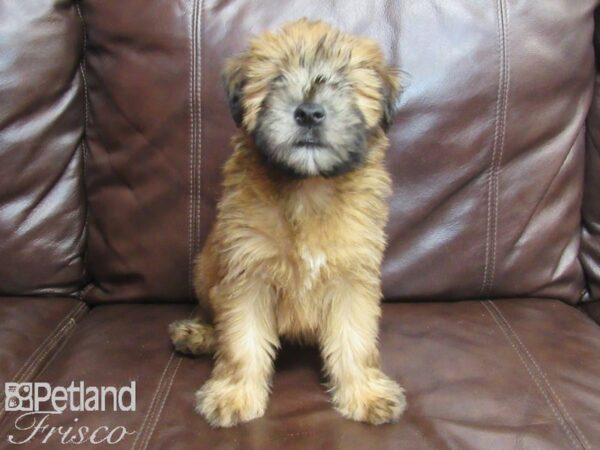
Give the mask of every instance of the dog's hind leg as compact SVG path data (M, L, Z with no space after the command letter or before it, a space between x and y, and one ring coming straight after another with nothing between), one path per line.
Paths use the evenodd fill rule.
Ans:
M215 345L215 335L213 326L207 323L203 322L201 318L190 319L175 321L169 325L169 332L172 344L176 350L182 353L197 355L204 354L213 354Z

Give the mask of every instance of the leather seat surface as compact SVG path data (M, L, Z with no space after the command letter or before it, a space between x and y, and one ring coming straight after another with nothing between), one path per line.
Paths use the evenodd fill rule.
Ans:
M522 299L490 302L426 303L396 303L384 305L381 334L382 361L387 372L402 383L408 392L409 408L398 424L374 427L345 420L332 409L322 383L318 352L286 345L278 358L271 400L265 417L229 430L211 429L193 410L193 394L209 376L211 365L210 357L191 358L172 354L166 331L167 324L192 313L192 305L101 305L86 315L65 346L41 377L54 385L67 385L73 380L95 385L121 386L137 381L137 412L65 412L51 417L50 426L82 425L92 428L123 426L135 433L110 448L187 449L239 448L244 449L350 449L354 448L467 449L525 448L554 449L594 449L600 441L600 328L581 312L558 301ZM5 435L21 436L14 428L15 415L7 415L0 431L3 448L12 448ZM43 448L65 448L57 439L50 439Z

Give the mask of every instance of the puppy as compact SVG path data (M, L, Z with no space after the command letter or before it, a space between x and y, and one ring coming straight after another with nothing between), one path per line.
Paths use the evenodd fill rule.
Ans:
M384 228L388 215L386 200L390 192L390 178L383 165L388 143L385 132L389 127L400 88L397 71L387 65L378 46L371 40L346 34L326 24L303 19L286 25L277 33L265 33L253 39L247 51L227 61L223 75L232 115L239 129L232 141L234 151L224 167L224 193L220 202L216 222L196 263L195 282L198 297L210 316L209 321L198 319L175 322L170 327L171 340L177 350L193 354L214 353L215 365L211 377L196 394L196 409L213 426L227 427L262 416L267 406L274 358L282 337L320 346L334 406L344 417L377 425L397 420L406 406L403 389L381 371L377 343L381 293L380 267L386 242Z

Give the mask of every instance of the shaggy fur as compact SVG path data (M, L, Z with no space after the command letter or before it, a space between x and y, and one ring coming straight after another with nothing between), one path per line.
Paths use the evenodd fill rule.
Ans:
M389 143L385 135L399 91L398 73L386 64L378 46L370 40L345 34L324 23L301 20L285 26L279 33L265 33L252 41L248 51L228 61L223 75L233 116L240 128L233 140L234 151L224 168L224 194L219 204L216 223L197 261L195 276L197 295L211 317L209 323L199 319L176 322L169 329L175 349L192 354L215 353L215 366L211 377L196 394L196 409L211 425L227 427L262 416L267 405L275 355L282 337L320 346L334 406L346 418L377 424L398 420L406 405L403 389L380 370L377 340L381 296L380 267L386 242L384 228L388 214L386 199L390 192L390 178L384 167L384 155ZM293 120L296 107L308 101L322 105L326 114L322 124L314 127L301 126Z

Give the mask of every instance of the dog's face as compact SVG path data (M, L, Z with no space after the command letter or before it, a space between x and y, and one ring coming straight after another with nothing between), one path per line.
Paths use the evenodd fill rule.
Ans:
M387 130L393 117L400 89L398 73L386 64L379 48L375 42L343 33L322 22L313 22L303 19L286 25L279 33L266 33L253 39L248 50L244 53L228 60L224 72L224 80L233 117L237 125L253 138L257 149L269 164L295 177L323 176L327 177L345 173L360 165L366 155L369 135L381 129Z

